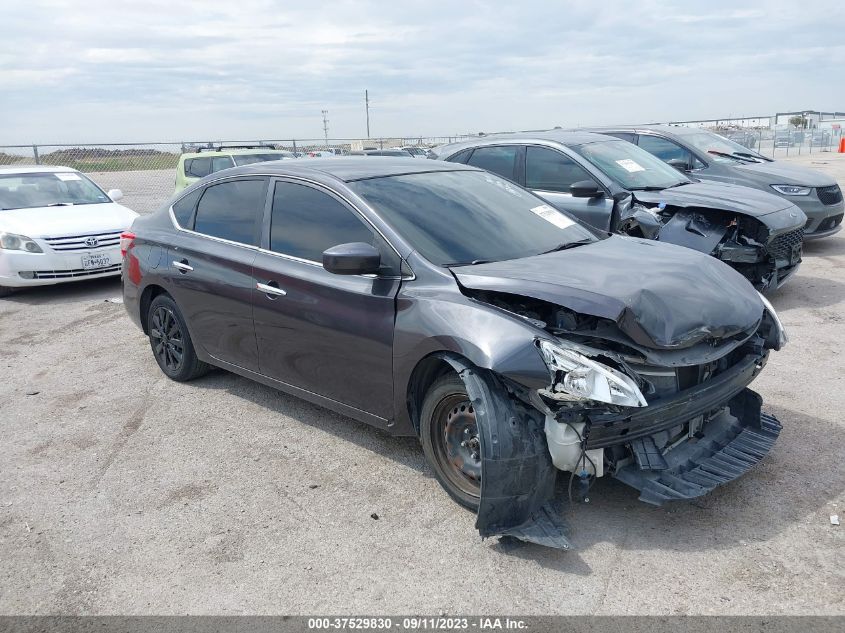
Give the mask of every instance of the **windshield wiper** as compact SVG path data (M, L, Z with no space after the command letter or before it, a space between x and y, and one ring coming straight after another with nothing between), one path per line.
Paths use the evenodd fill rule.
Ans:
M708 150L708 153L718 156L740 161L747 162L759 162L743 155L736 153L731 153L723 152L715 150Z
M460 262L451 262L442 265L447 268L452 267L466 266L473 265L482 264L491 262L491 260L483 259L476 259L476 260Z
M57 202L55 203L51 203L45 206L48 206L46 207L67 206L73 206L74 203L68 202Z
M575 241L562 243L555 247L546 251L542 252L538 254L544 254L561 251L580 246L592 243L595 241L591 239L584 239Z
M645 186L641 187L632 187L628 189L631 191L647 191L645 192L654 191L661 191L668 187L662 186Z
M766 158L755 154L743 152L734 152L734 155L738 157L746 157L755 161L756 162L763 162Z
M689 181L680 181L678 182L673 184L666 187L666 189L671 188L673 188L690 184L693 182Z

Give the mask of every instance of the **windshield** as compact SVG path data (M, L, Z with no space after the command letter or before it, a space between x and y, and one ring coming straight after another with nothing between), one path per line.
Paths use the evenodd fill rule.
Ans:
M688 134L684 134L680 137L683 141L704 153L709 155L714 162L734 162L741 161L741 158L747 158L751 157L766 160L755 152L744 146L729 139L714 133L705 131ZM730 156L737 154L736 159Z
M626 141L612 140L613 141L589 143L572 148L600 170L628 190L657 190L691 182L688 178L682 175L675 169L646 151Z
M569 216L552 208L541 199L510 182L492 174L478 171L449 171L376 178L349 183L350 187L376 209L385 220L428 260L439 266L459 265L521 258L559 249L576 243L597 241L597 235L577 223Z
M0 210L53 206L94 204L111 202L107 195L84 175L76 172L29 173L0 175Z
M279 152L271 154L238 154L232 156L236 165L241 166L262 162L280 160L294 157L292 153L284 152Z

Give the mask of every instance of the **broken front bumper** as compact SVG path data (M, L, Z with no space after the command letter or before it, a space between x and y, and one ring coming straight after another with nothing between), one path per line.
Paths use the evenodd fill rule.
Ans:
M632 441L631 445L634 456L633 462L617 470L613 476L640 491L639 500L659 506L666 501L699 497L741 476L764 457L770 451L782 428L776 417L761 412L762 398L750 389L744 389L722 408L713 414L698 427L695 423L688 423L683 430L688 433L687 439L665 450L658 449L653 435Z

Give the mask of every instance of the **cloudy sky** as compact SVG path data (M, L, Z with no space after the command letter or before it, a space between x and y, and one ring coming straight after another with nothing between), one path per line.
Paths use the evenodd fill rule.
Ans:
M845 0L684 1L511 1L367 0L288 2L265 0L2 0L0 11L0 144L158 141L322 137L321 109L328 109L330 137L365 136L364 89L371 93L371 135L435 135L581 125L761 115L795 109L845 109Z

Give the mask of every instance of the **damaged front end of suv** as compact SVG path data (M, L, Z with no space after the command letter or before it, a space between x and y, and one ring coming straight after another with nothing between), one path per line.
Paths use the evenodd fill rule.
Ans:
M639 500L652 504L698 497L742 475L768 453L780 433L780 422L761 410L761 397L747 387L766 364L770 350L779 350L787 339L772 305L740 276L712 258L675 247L634 238L614 237L581 248L513 261L488 263L452 270L462 295L475 305L516 320L532 333L519 344L502 328L493 359L474 362L455 352L441 356L462 378L477 422L478 448L462 454L460 448L449 455L457 465L476 468L481 474L477 526L482 536L506 535L548 546L566 549L572 547L554 500L558 472L570 499L584 498L597 477L613 477L639 490ZM637 271L617 271L615 264L621 254L637 255ZM658 274L662 266L673 266L673 276Z
M778 288L797 271L802 260L803 226L807 217L795 205L782 203L780 208L772 208L773 196L743 187L703 182L689 184L677 190L669 189L659 192L637 191L621 196L616 203L620 220L618 232L684 246L709 254L726 263L739 272L761 292L768 292Z

